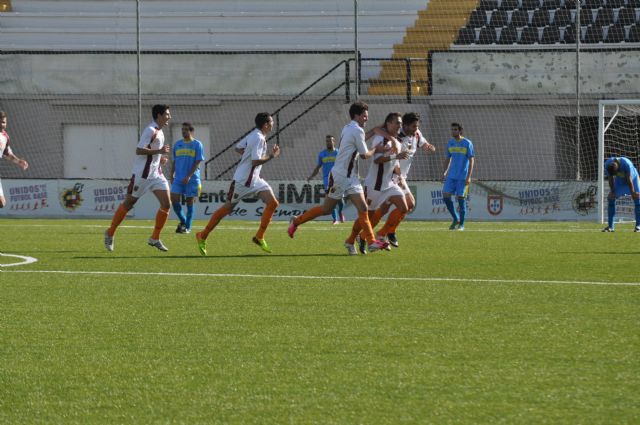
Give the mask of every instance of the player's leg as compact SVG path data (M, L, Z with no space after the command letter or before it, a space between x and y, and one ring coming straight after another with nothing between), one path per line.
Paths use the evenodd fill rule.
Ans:
M344 223L345 221L345 217L343 211L345 204L344 199L340 199L338 202L337 206L336 209L337 207L338 218L340 223Z
M410 191L405 190L405 200L407 207L407 211L397 222L396 226L390 226L387 231L386 236L390 244L395 247L399 247L399 244L396 233L397 228L404 219L408 213L412 211L415 207L415 199ZM392 210L392 214L402 214L396 209Z
M396 207L394 209L390 214L385 224L377 233L377 237L386 237L392 227L394 230L404 218L408 211L408 207L405 198L404 194L392 196L387 200Z
M269 186L268 190L264 190L258 193L258 197L266 204L262 214L259 228L253 240L258 245L266 252L271 252L271 250L264 238L265 233L275 211L279 204L271 188Z
M187 197L186 198L186 207L187 211L185 219L186 232L189 233L191 230L194 212L194 208L195 197L191 196Z
M187 186L185 195L186 197L186 207L187 211L186 218L186 230L188 234L191 230L194 212L194 207L195 199L200 196L201 190L201 183L198 179L194 181L190 181Z
M459 217L457 212L454 206L451 198L453 193L455 193L455 187L456 189L455 180L446 178L443 189L443 200L446 207L453 219L452 223L449 228L451 230L455 229L459 222Z
M635 217L635 225L634 232L640 232L640 196L638 196L633 198ZM640 191L640 181L637 176L636 178L632 180L635 192L637 195Z
M313 207L301 215L292 217L290 224L287 230L289 236L293 238L296 231L299 226L320 216L326 215L330 214L337 204L338 200L333 198L329 194L325 199L323 204Z
M2 186L0 181L0 208L4 208L6 204L6 202L3 191Z
M182 210L181 204L183 191L176 182L174 182L171 189L170 197L172 208L176 215L179 220L179 223L176 230L176 233L185 233L186 225L186 218Z
M353 193L349 194L349 199L357 210L358 216L357 222L364 233L364 237L368 245L369 252L373 252L385 248L389 244L376 240L368 216L368 208L363 192L358 193Z
M148 243L152 246L162 251L166 251L168 250L160 240L160 234L168 219L171 206L170 194L168 186L163 189L156 189L152 191L158 200L160 205L155 217L154 229Z
M459 180L456 190L456 194L459 208L459 221L458 230L464 230L464 226L467 208L467 200L468 186L464 180Z

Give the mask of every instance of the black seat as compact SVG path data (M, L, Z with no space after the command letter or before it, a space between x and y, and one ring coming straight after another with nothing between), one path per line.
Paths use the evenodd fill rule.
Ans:
M549 25L550 20L549 19L549 11L545 9L539 9L535 10L532 17L531 24L533 26L539 27L543 27Z
M607 0L606 2L606 6L609 8L617 8L624 7L624 0Z
M454 44L459 45L463 45L474 44L476 35L475 29L468 27L462 27L459 31L458 36Z
M581 8L589 8L593 9L597 8L604 7L604 0L581 0Z
M610 27L609 27L605 41L607 43L619 43L625 41L625 29L623 25L619 24L616 24Z
M522 8L526 10L532 10L536 9L540 7L540 1L538 0L522 0Z
M591 25L593 22L593 13L591 9L587 8L585 9L581 9L580 18L580 25L582 26Z
M485 11L479 10L474 10L471 14L469 20L467 24L468 27L472 27L476 28L486 26L487 22L487 15Z
M591 44L598 43L603 41L603 31L601 26L597 25L592 25L587 27L584 37L582 38L582 42Z
M557 9L561 7L561 0L543 0L542 8L549 10L552 10Z
M562 38L563 43L568 44L574 44L576 43L575 34L575 27L574 25L570 25L565 28L563 37Z
M497 39L495 29L491 27L484 27L480 30L478 39L477 44L487 45L488 44L495 44Z
M618 12L617 23L623 25L631 25L635 23L635 9L631 8L621 8Z
M494 10L491 15L489 26L495 28L500 27L507 26L508 19L507 18L507 11L503 10Z
M478 9L481 10L493 10L498 8L498 1L496 0L481 0Z
M556 26L546 26L543 30L541 39L540 44L554 44L560 42L560 29Z
M610 25L614 23L614 14L612 9L608 8L602 8L598 10L594 24L601 26L606 26Z
M503 45L515 44L517 41L517 31L516 27L512 26L504 27L500 33L500 37L497 43Z
M528 25L529 19L529 15L528 11L520 9L515 9L511 15L510 25L512 26L519 27L523 27Z
M640 26L636 24L637 25L634 25L630 26L626 41L636 43L640 42Z
M519 44L533 44L538 43L539 39L539 32L537 27L525 27L522 31L520 38Z
M566 26L571 24L572 22L572 11L568 9L557 9L555 12L553 20L553 24L557 26Z
M627 7L634 8L639 8L640 6L640 0L627 0Z
M518 6L518 0L502 0L499 5L499 9L504 10L512 10L517 8Z

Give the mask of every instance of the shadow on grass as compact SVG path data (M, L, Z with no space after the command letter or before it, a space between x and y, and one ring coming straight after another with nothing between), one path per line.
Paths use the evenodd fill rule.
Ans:
M276 257L281 258L317 257L349 257L345 254L331 253L324 253L286 254L258 254L228 255L209 255L205 256L197 255L158 255L160 254L144 256L137 255L125 256L113 256L109 255L95 256L76 256L71 258L76 259L101 259L99 260L108 259L165 259L169 258L176 259L195 259L197 258L208 259L237 258L272 258Z

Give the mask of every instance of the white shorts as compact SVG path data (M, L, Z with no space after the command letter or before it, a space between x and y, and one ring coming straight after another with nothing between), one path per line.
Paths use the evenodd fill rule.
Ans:
M328 197L335 200L340 200L344 197L347 197L353 194L364 193L364 190L357 176L347 177L331 173L329 176L329 186L327 192Z
M374 211L379 208L393 196L399 196L404 199L405 195L404 191L397 184L393 184L393 185L383 191L371 190L367 187L366 196L367 203L367 207L369 211Z
M169 193L169 186L168 182L164 176L156 178L150 179L146 179L139 177L134 174L131 178L127 191L128 194L136 198L142 197L145 193L149 192L153 192L157 190L165 190Z
M3 189L2 188L2 183L0 179L0 197L4 197Z
M249 198L263 191L272 190L271 186L267 182L261 178L258 178L253 181L252 185L248 187L242 183L234 180L231 184L229 190L227 194L227 199L231 201L234 205L244 199Z

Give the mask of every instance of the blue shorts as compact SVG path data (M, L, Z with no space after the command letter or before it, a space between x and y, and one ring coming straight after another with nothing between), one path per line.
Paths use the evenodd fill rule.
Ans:
M447 178L444 183L443 192L446 193L454 194L458 197L466 197L467 195L468 186L466 184L466 179L453 179Z
M628 196L631 195L629 187L625 179L616 177L614 180L614 184L615 194L616 198L624 196ZM638 192L640 187L640 183L638 177L632 179L633 186L635 191Z
M175 179L171 187L171 193L174 193L183 195L186 197L197 197L200 195L201 187L201 182L198 180L191 180L186 184L181 184L179 180Z

